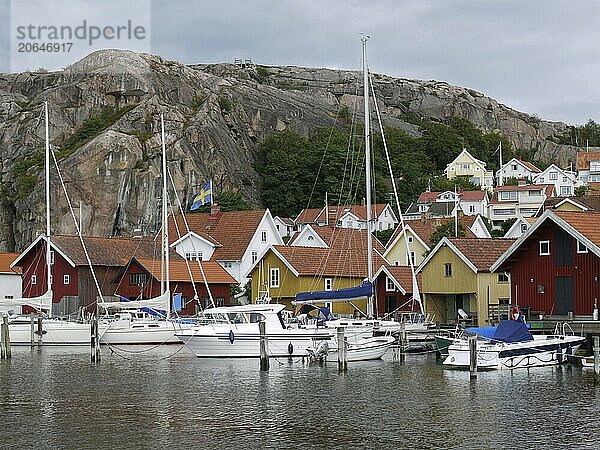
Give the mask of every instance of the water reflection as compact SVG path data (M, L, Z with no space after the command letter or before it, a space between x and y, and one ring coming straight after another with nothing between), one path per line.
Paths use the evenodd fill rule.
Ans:
M339 375L336 364L306 366L299 359L272 361L269 373L260 373L257 360L199 360L185 350L174 354L172 348L124 357L104 351L100 365L91 366L87 349L76 350L44 349L38 352L17 348L11 361L0 361L0 407L3 448L41 447L112 448L458 448L547 447L593 447L600 444L600 439L591 431L598 413L599 388L593 385L593 372L577 368L536 368L511 372L480 372L476 380L470 381L468 372L444 369L432 356L410 356L403 365L391 358L382 361L350 364L347 374Z

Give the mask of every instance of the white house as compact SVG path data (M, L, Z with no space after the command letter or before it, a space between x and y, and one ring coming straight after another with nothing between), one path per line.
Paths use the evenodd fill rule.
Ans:
M446 176L449 180L459 177L463 177L468 178L470 182L484 189L491 191L493 188L493 172L486 169L486 163L473 157L465 148L452 162L448 164L444 172Z
M16 267L13 270L10 266L12 262L18 258L19 254L17 253L0 253L0 298L6 299L19 298L22 296L22 280L20 268ZM15 312L20 313L20 308L11 307Z
M293 237L288 244L289 246L304 247L310 247L327 248L328 245L317 231L312 226L307 224L300 232L293 236Z
M552 164L543 171L537 174L533 178L533 184L550 184L554 185L556 191L556 195L563 197L570 196L574 194L575 187L580 186L575 172L570 171L559 168L554 164Z
M534 217L529 217L527 218L519 217L507 231L503 237L510 239L517 239L521 237L528 230L530 226L537 219Z
M289 218L283 218L279 216L275 216L273 219L277 230L282 238L286 237L290 237L294 231L295 225L293 220Z
M268 249L272 245L284 245L283 240L277 229L271 213L267 210L221 212L215 210L210 213L187 214L186 218L190 228L190 232L171 243L171 247L179 254L187 259L194 260L199 259L206 260L211 259L215 260L234 278L243 286L248 280L248 275L251 267ZM185 229L182 217L176 214L175 219L181 229ZM169 222L169 229L175 229L172 216ZM170 236L174 235L170 230Z
M542 172L538 167L529 162L521 160L517 158L512 158L501 167L496 173L496 178L497 186L501 186L505 184L506 180L511 178L528 180L531 182L534 176Z
M588 151L584 152L579 152L577 162L578 178L581 184L587 185L589 183L595 183L600 182L600 151Z
M530 217L536 215L543 206L546 199L555 196L555 189L553 184L545 184L529 185L521 184L516 186L505 186L497 187L494 192L488 208L488 219L491 221L494 228L498 229L503 221L519 217Z
M418 219L423 212L429 217L435 218L450 217L454 215L456 199L458 196L459 210L465 215L481 215L486 217L489 198L487 191L482 190L468 191L461 190L456 195L454 191L436 192L432 192L428 191L421 193L416 203L412 203L407 210L405 214L405 218L410 219Z
M297 230L301 231L305 226L310 225L323 226L334 225L343 228L366 229L366 206L362 205L331 205L320 209L305 209L300 212L295 220ZM394 228L400 222L389 203L372 205L371 214L373 230L386 230L390 228Z

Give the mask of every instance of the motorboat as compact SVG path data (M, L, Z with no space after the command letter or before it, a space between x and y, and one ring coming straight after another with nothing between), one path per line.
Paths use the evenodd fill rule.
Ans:
M347 343L346 356L348 362L367 361L381 359L389 349L396 341L395 337L389 336L378 336L358 339ZM327 341L320 341L314 346L308 348L307 353L310 360L315 361L320 361L325 360L329 362L333 362L338 360L338 345L337 338L333 338L331 342Z
M515 320L502 320L491 339L477 339L477 367L483 369L510 369L557 365L567 361L568 356L574 355L585 338L578 336L565 334L565 330L559 335L557 329L553 335L531 335L525 323ZM462 339L448 347L448 355L442 364L446 366L461 368L468 368L470 364L470 353L468 340Z
M270 357L303 356L307 354L307 349L320 340L331 340L333 333L330 329L315 327L316 328L292 327L285 323L282 312L286 306L281 304L252 304L248 305L216 307L203 310L202 323L189 329L178 331L174 334L198 357L215 357L219 358L230 357L237 358L260 357L260 345L259 322L265 322L265 336L267 340L267 352Z

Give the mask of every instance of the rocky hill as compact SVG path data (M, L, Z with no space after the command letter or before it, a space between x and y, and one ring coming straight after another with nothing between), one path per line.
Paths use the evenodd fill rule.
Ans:
M50 141L57 154L77 220L81 220L84 235L130 234L134 228L155 229L160 195L160 114L164 113L169 167L179 194L185 198L211 177L222 189L240 189L251 203L259 205L259 179L253 168L258 144L274 131L289 129L305 135L318 126L331 126L345 114L361 107L361 75L355 72L314 68L219 65L185 65L155 56L124 51L107 50L94 53L60 72L7 74L0 76L0 251L23 250L44 228L43 151L44 147L43 101L48 99L50 112ZM374 83L383 118L388 124L418 135L418 128L403 120L408 114L443 121L455 116L467 119L485 132L498 131L511 140L515 148L535 150L536 159L565 162L575 159L577 148L552 142L567 132L566 124L546 121L511 109L480 93L441 82L403 79L374 75ZM51 179L53 233L73 233L75 228L54 170Z

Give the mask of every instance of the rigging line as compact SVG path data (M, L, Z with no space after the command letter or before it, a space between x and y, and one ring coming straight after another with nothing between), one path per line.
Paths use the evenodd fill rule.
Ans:
M406 231L404 219L401 210L399 201L397 188L393 174L392 167L384 131L377 100L374 89L370 72L369 74L369 82L371 89L380 130L387 164L392 184L394 194L394 198L398 212L398 216L400 221L401 231L408 253L408 260L411 271L411 279L413 286L413 298L415 295L423 314L425 312L418 288L414 264L411 255L410 245L406 237Z
M178 203L182 218L185 225L186 231L188 235L191 232L182 204L175 187L174 181L171 175L170 171L167 171L175 196L177 203ZM201 263L201 261L197 261L200 271L202 275L205 286L207 290L212 307L216 307L208 281L207 281L205 273ZM198 295L193 278L190 271L190 277L194 286L194 290L196 297L197 304L199 305L201 310L204 308L200 304ZM197 254L194 242L190 235L190 240L192 247L193 252ZM174 223L177 222L174 213L173 218ZM188 271L190 269L188 264Z
M75 224L75 227L87 261L91 273L93 278L96 289L100 298L101 302L104 302L103 296L100 287L86 246L84 242L82 234L77 220L75 216L74 210L66 189L64 182L54 151L51 151L52 156L67 203L72 217ZM89 305L97 304L97 300Z

